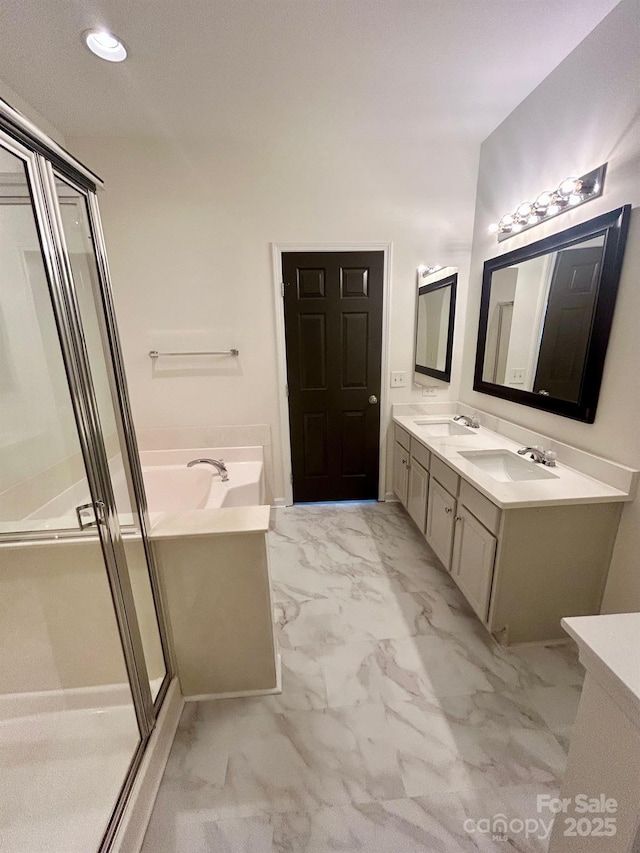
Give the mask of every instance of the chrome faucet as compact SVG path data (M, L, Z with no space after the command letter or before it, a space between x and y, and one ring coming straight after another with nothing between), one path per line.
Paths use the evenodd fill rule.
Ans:
M531 454L533 461L550 467L555 467L557 455L554 451L548 450L543 450L540 446L534 447L524 447L516 452L520 455Z
M221 482L227 482L229 478L226 466L223 460L216 460L208 458L200 458L192 460L187 463L187 467L191 467L197 464L203 463L207 463L216 468L221 476Z
M476 417L471 417L464 415L458 415L453 418L454 421L461 421L467 426L476 429L480 428L480 420Z

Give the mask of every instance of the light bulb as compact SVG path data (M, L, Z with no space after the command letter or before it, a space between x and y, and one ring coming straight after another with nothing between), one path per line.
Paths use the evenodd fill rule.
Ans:
M552 193L548 191L544 191L536 199L534 207L539 213L543 213L547 211L549 207L552 202Z
M562 197L567 198L572 194L580 191L582 184L580 180L574 177L569 177L562 182L558 188L558 192Z
M94 41L102 48L106 50L113 50L117 48L120 43L118 39L106 31L95 33L93 35Z
M516 212L517 216L521 221L528 219L531 214L533 210L533 205L529 202L525 202L520 204Z
M83 32L83 38L86 45L91 52L100 58L110 62L122 62L127 56L127 51L124 45L114 34L102 29L94 29Z

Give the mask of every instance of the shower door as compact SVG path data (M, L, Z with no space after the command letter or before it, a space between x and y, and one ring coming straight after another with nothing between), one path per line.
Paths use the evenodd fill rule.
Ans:
M131 457L138 458L133 429L128 408L124 374L121 363L118 378L104 356L105 350L115 357L120 353L115 324L108 325L104 317L111 309L109 294L101 280L98 246L102 244L95 196L58 173L48 166L50 185L54 186L58 225L68 267L67 272L72 282L84 333L86 351L91 371L96 403L101 424L114 497L138 620L152 700L157 698L167 672L159 627L160 615L152 587L153 575L148 568L152 558L144 530L144 491L137 466L131 466ZM126 431L117 414L124 407L131 427ZM106 256L102 252L103 277L107 277ZM136 485L136 473L140 479Z
M0 849L5 853L41 850L63 853L108 850L156 718L170 676L152 552L146 534L146 507L110 297L107 269L94 190L75 180L75 173L57 158L56 173L44 147L6 123L5 105L0 101L0 298Z

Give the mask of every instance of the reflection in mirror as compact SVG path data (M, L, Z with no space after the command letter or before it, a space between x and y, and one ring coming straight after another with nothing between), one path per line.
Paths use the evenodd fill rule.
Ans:
M415 371L427 375L446 381L450 381L457 274L453 274L426 284L419 286L417 302L415 350Z
M604 247L604 234L566 248L494 271L492 275L483 380L573 402L578 401L582 376L582 370L589 341Z
M630 209L626 206L485 263L474 389L496 396L589 422L594 419L613 312Z

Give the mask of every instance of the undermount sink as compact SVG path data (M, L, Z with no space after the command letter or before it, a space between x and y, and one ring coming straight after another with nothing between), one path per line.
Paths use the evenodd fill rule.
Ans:
M507 482L556 478L557 476L539 463L535 463L523 458L508 450L499 450L460 451L459 454L492 478L500 482Z
M475 431L450 420L437 421L421 420L414 420L415 426L419 426L425 434L433 437L437 437L455 435L462 435L475 434Z

